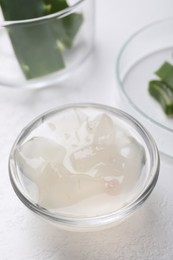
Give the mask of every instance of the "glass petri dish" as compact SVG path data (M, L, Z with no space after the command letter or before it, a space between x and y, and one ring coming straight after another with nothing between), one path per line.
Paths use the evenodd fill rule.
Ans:
M167 61L173 64L173 36L172 32L173 28L173 18L168 18L168 19L155 22L141 29L137 32L133 34L123 46L118 56L116 66L116 74L121 98L120 107L132 114L143 124L144 124L154 137L160 151L162 153L169 157L173 158L173 118L166 116L161 107L150 95L148 91L148 84L150 80L157 79L155 72L165 61Z

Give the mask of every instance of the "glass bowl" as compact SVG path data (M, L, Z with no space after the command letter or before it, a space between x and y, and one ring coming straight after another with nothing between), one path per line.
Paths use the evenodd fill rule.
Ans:
M172 32L173 28L173 18L168 18L168 19L156 22L146 26L131 36L122 48L118 56L116 66L116 74L118 81L119 92L121 93L120 108L126 111L134 116L148 129L155 139L155 140L160 151L168 157L173 158L173 118L166 116L163 111L159 103L156 102L150 95L148 91L148 85L149 81L157 78L154 74L165 61L167 61L173 64L173 36Z
M143 126L132 117L120 110L107 106L96 104L73 104L54 109L38 117L25 127L15 142L10 154L9 161L9 167L10 179L15 192L26 207L42 218L62 229L73 231L90 231L103 229L119 223L136 211L137 208L145 201L152 191L157 181L159 172L159 154L155 143L153 139Z
M15 88L41 88L55 85L66 78L70 75L75 72L78 67L84 62L91 52L93 47L94 25L94 0L70 0L67 5L66 1L60 1L66 5L62 10L56 12L52 10L57 10L56 2L52 2L52 5L45 4L41 10L40 8L40 4L34 1L30 6L34 5L38 10L37 18L35 18L36 14L32 14L32 9L30 10L31 14L29 12L24 6L21 13L16 11L16 7L11 4L11 8L14 8L15 12L10 13L9 8L5 6L5 0L0 9L0 69L0 85ZM31 15L32 19L28 19L28 13ZM20 14L20 19L16 20L16 19ZM8 19L12 16L11 20Z

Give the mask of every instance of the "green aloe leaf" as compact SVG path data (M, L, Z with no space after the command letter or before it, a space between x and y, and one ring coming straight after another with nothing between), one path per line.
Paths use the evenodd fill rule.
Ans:
M45 12L44 1L42 0L0 0L0 4L5 20L20 20L29 19L37 17L43 16Z
M83 21L83 18L81 14L75 13L60 19L39 22L35 22L28 24L26 23L13 25L7 27L14 51L21 67L27 79L30 79L46 75L53 72L63 69L65 66L62 54L62 50L59 46L64 46L64 48L70 48L77 33ZM54 13L68 7L67 1L63 0L0 0L0 4L2 9L5 20L22 20L40 17L46 15Z
M153 80L149 82L149 92L153 98L159 102L163 109L166 115L172 116L173 114L173 91L165 82L156 80Z
M166 83L173 89L173 67L170 63L166 62L156 71L156 73L155 74L163 81Z
M9 28L9 35L17 58L24 73L26 78L30 79L46 75L64 68L64 63L61 51L58 47L53 33L48 24L35 24L26 27L24 26L14 26Z

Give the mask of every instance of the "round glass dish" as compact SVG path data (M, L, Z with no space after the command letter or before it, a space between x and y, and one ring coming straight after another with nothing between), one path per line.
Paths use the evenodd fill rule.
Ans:
M40 7L41 0L39 3L33 1L26 10L26 6L21 7L21 13L11 12L5 4L5 1L0 10L0 69L0 85L15 88L41 88L55 85L69 76L76 71L77 68L82 65L91 52L93 47L94 39L94 0L69 0L67 6L66 1L60 1L65 7L60 11L56 12L52 11L60 8L54 3L46 5L43 0L43 5ZM36 14L33 13L32 4L36 10L37 18L35 18ZM15 19L21 14L21 19ZM12 3L11 8L15 8ZM28 17L32 16L32 19L28 19ZM10 21L8 17L12 17Z
M160 151L167 156L173 158L173 118L167 117L164 113L161 107L150 95L148 91L148 84L150 80L157 79L157 76L153 73L166 61L173 63L173 36L172 32L173 28L173 19L169 17L169 19L158 21L143 28L130 37L121 50L117 59L116 70L116 75L118 80L118 84L121 95L120 108L126 111L126 110L141 122L150 131L154 138Z
M15 192L24 205L39 216L60 228L73 231L89 231L103 229L118 223L136 211L136 210L146 199L152 191L157 181L159 172L159 154L155 143L153 139L143 126L132 117L120 110L107 106L96 104L72 104L49 111L34 120L24 128L15 142L10 154L9 161L9 170L11 182ZM71 179L59 186L58 182L62 180L66 173L62 172L57 182L56 178L50 171L46 173L46 181L42 187L42 191L50 189L44 199L56 188L56 195L51 198L60 199L62 203L62 197L69 191L68 197L73 196L72 194L77 194L77 202L71 203L70 201L70 206L62 206L53 208L51 199L44 207L38 198L41 194L41 190L37 190L39 183L34 182L31 176L41 176L37 169L40 162L40 158L44 158L43 151L46 152L50 161L57 153L59 162L63 164L63 168L72 169L72 161L70 161L70 168L67 160L61 158L61 152L56 153L47 147L44 150L44 144L39 142L31 148L31 153L26 165L25 161L28 156L24 147L28 147L37 136L44 138L49 138L49 143L53 141L66 147L66 154L72 149L77 149L77 154L71 158L77 158L75 169L79 169L77 173L70 173ZM99 128L93 132L93 136L89 134L94 125ZM104 170L99 173L93 170L102 166ZM101 154L98 161L94 156L97 152ZM113 166L113 173L107 168L108 164ZM80 177L76 185L74 179ZM132 156L128 155L128 151L132 151ZM94 166L90 163L96 159ZM107 197L107 188L110 189ZM116 150L115 154L111 152L112 150ZM36 159L35 153L39 152ZM54 173L55 165L53 165L53 174ZM49 164L46 163L46 171ZM102 147L104 141L106 145ZM123 169L127 169L125 174ZM87 197L83 192L87 192ZM58 195L60 191L61 196ZM124 152L121 151L125 148Z

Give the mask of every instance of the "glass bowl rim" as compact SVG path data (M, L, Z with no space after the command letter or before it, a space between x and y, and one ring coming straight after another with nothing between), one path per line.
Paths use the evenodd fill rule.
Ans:
M61 18L68 15L69 14L81 4L86 1L89 1L87 0L77 0L77 2L70 6L69 6L66 8L52 14L46 15L39 17L30 19L18 20L0 20L0 26L2 27L6 27L16 25L23 25L33 23L40 23L45 21L54 19Z
M80 227L85 228L101 226L105 224L110 224L126 217L145 201L155 187L159 175L160 163L160 158L159 153L157 147L153 138L147 130L134 118L125 112L119 109L109 106L100 104L92 103L73 103L75 104L70 104L56 107L38 116L34 119L28 124L23 129L18 136L11 149L8 162L9 175L12 186L18 198L22 201L25 206L35 213L49 220L62 225L73 227ZM14 164L14 153L17 146L21 142L26 138L29 133L47 119L52 116L65 110L71 108L94 108L103 110L112 113L112 115L119 118L123 120L130 125L137 131L144 141L150 155L151 165L149 170L150 174L148 182L144 188L141 194L138 195L138 197L133 199L133 201L128 204L120 209L110 213L102 215L97 216L85 217L73 217L51 212L35 203L30 199L23 194L21 186L18 180L18 172ZM142 134L139 132L141 130Z
M121 59L125 51L128 47L129 44L139 35L140 35L153 27L157 26L160 24L167 22L173 22L173 17L169 17L167 18L152 22L147 25L144 26L132 34L125 42L120 49L119 53L116 60L115 69L116 77L118 82L118 86L121 91L121 92L127 101L130 106L141 115L150 122L156 126L159 127L164 130L168 131L169 133L173 133L173 130L166 126L156 121L143 112L129 97L129 96L124 89L122 81L120 78L120 65Z

